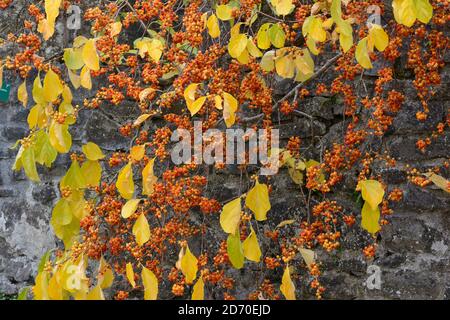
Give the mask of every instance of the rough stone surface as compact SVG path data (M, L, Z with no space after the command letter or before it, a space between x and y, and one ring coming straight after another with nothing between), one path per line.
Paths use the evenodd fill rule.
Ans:
M392 222L380 235L379 247L376 259L372 263L381 269L381 289L370 290L365 283L368 277L368 263L362 256L361 249L368 240L368 235L357 228L350 229L342 243L343 249L331 254L318 251L319 260L324 264L322 283L328 288L323 298L354 299L450 299L450 252L449 248L450 218L450 197L441 190L432 187L420 188L408 183L406 177L406 164L425 169L441 163L449 156L449 132L435 141L425 153L419 152L415 146L416 139L426 136L437 124L445 119L449 105L450 70L447 65L442 74L442 85L430 105L432 111L428 120L420 124L414 117L420 107L411 79L405 78L393 80L392 87L406 94L406 100L401 113L396 118L391 129L381 142L373 141L400 161L395 168L379 170L391 189L398 186L405 190L403 201L396 206ZM11 168L16 151L9 148L28 132L26 118L28 113L18 102L15 95L20 79L11 76L4 79L12 85L10 102L6 104L0 103L0 197L0 293L13 294L23 287L32 283L38 262L43 253L58 246L49 223L52 207L59 196L58 181L67 168L69 157L60 155L53 169L38 168L43 182L34 184L27 180L22 172L13 172ZM282 140L296 135L315 143L315 150L304 150L307 155L317 157L321 150L342 139L347 122L342 116L342 103L330 97L317 96L309 98L301 104L303 111L311 115L313 119L295 116L280 119L279 127ZM81 114L77 125L71 129L74 139L75 150L88 141L93 141L109 152L126 148L129 142L118 134L118 124L124 119L135 119L136 109L131 105L100 111L86 111ZM274 186L270 216L274 224L301 214L302 210L299 206L301 195L284 168L273 178ZM208 193L222 202L237 196L241 187L239 175L230 175L231 170L225 174L211 173ZM244 298L258 273L254 270L245 274L237 270L230 270L230 274L239 280L238 297ZM354 205L349 188L344 185L340 192L332 195L342 203L347 203L350 208ZM278 85L275 93L281 96L291 88L292 84L282 80ZM82 91L81 95L77 94L75 103L81 103L88 93ZM65 41L62 37L56 37L55 41L61 44ZM210 241L207 245L216 247L218 242ZM47 53L51 55L55 48L50 46ZM372 88L372 80L368 80L367 88ZM213 222L219 231L217 217ZM223 238L223 234L218 234L216 239Z

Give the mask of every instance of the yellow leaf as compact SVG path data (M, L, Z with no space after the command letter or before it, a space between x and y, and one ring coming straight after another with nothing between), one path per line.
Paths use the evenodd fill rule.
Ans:
M193 116L197 113L199 112L206 100L206 96L202 96L195 100L192 104L188 104L187 106L191 114L191 116Z
M267 31L272 24L270 23L264 23L259 29L257 35L257 43L258 47L264 50L269 48L271 44L271 42L268 34Z
M187 245L186 250L186 251L181 261L180 266L181 264L181 270L185 278L187 284L192 284L195 279L197 275L198 268L197 264L198 262L197 258L193 255L188 246Z
M291 55L282 55L284 56L277 57L275 60L275 68L278 75L284 78L290 78L294 77L295 69L295 64L293 59Z
M366 69L370 69L373 67L369 56L367 42L367 37L366 37L359 41L359 42L356 48L355 55L357 61L362 67Z
M226 21L232 19L232 8L228 5L220 5L216 7L216 14L219 19L223 21Z
M137 242L139 246L141 246L147 242L150 238L150 228L147 219L144 214L145 213L141 213L140 215L133 226L132 231L136 238L136 242Z
M164 47L162 42L160 40L156 39L152 39L152 40L148 46L148 51L149 55L154 61L154 62L158 63L162 55Z
M369 204L372 209L376 209L378 206L382 201L385 193L381 183L375 180L363 180L365 181L360 181L358 185L361 190L362 198Z
M429 1L430 0L415 0L415 4L417 19L421 22L426 24L427 23L431 20L433 13L433 8Z
M64 198L60 198L54 207L52 211L52 219L56 224L63 225L67 225L71 223L72 221L73 216L69 201Z
M311 53L315 55L318 55L319 53L319 51L314 40L312 38L308 37L306 41L307 46Z
M232 126L235 122L236 117L235 114L238 108L238 101L231 94L224 92L223 95L224 102L223 109L223 115L226 125L228 128Z
M417 13L416 8L414 2L417 0L402 0L401 3L399 10L398 16L400 19L400 23L408 27L411 27L414 23L416 19L417 15Z
M363 206L361 214L362 215L362 219L361 224L362 228L366 230L373 235L381 229L380 225L379 224L380 215L380 211L378 207L374 209L369 205L367 201L366 201Z
M61 188L69 187L74 190L77 189L82 189L86 187L86 182L80 168L77 160L73 160L71 165L69 169L61 180L60 182Z
M292 0L270 0L271 4L275 7L275 11L277 15L288 15L295 7Z
M309 269L311 266L315 261L315 254L312 250L304 248L299 248L299 251Z
M262 255L258 240L254 231L252 227L251 226L251 231L247 238L244 241L242 245L243 247L244 256L249 260L256 262L260 262L261 255Z
M63 300L63 289L61 285L59 284L58 279L58 275L56 272L50 279L48 285L48 294L51 300Z
M78 89L81 85L81 80L80 76L75 73L69 69L68 68L68 72L69 78L71 82L75 89Z
M286 36L284 30L277 24L272 24L272 26L268 29L267 34L270 40L274 47L279 48L280 48L284 47Z
M324 29L323 30L323 25L321 19L317 18L314 17L311 22L310 27L308 34L314 40L317 42L324 42L326 39L326 33Z
M149 114L143 114L141 115L134 121L133 126L136 127L138 126L147 120L151 115Z
M218 20L215 14L212 14L207 20L207 26L209 35L213 38L216 38L220 36L220 29L219 25Z
M241 55L237 57L237 60L240 62L238 63L244 64L248 64L250 60L249 51L248 53L247 47L241 54Z
M197 89L199 84L197 83L192 83L186 87L184 91L184 96L186 103L188 107L189 108L195 100L195 97Z
M134 193L134 183L133 178L132 165L130 161L128 164L123 167L118 176L117 183L116 181L116 186L121 196L126 199L131 199Z
M99 185L101 180L102 168L99 162L98 161L86 160L81 167L81 171L84 177L85 177L86 185L88 186L95 187Z
M202 277L200 276L196 283L193 287L193 290L191 300L204 300L204 283Z
M292 280L291 279L290 273L289 266L286 266L282 278L282 283L280 286L280 290L283 294L285 296L286 300L296 300L295 290L295 286Z
M289 220L285 220L279 223L276 227L277 228L281 228L281 227L295 223L295 220L291 219Z
M60 153L66 153L70 150L72 143L72 138L68 130L68 125L58 123L54 121L50 126L49 131L49 137L51 145Z
M82 58L84 62L89 69L94 71L98 71L100 68L99 63L99 59L96 48L94 39L89 39L85 44L82 51Z
M238 58L246 48L248 39L246 35L244 34L238 34L230 38L230 41L228 45L228 51L231 57L234 58Z
M139 93L139 99L141 102L145 100L149 94L153 93L155 90L155 89L150 87L148 88L147 88L143 90Z
M112 23L110 26L110 35L113 37L119 34L121 34L120 33L122 29L122 24L119 20L118 22Z
M93 89L92 88L92 81L90 71L90 69L85 65L82 69L80 75L80 82L81 86L89 90Z
M94 161L103 159L105 156L101 150L98 146L98 145L92 142L88 142L88 143L82 146L82 150L85 155L87 159Z
M353 36L351 35L349 36L342 33L340 33L339 36L339 41L344 53L346 53L353 45Z
M254 212L255 216L256 221L263 221L267 219L267 213L271 207L269 199L268 188L266 184L260 184L258 180L256 180L255 186L248 192L246 198L245 203L248 208Z
M158 280L154 273L150 270L144 267L142 267L142 271L141 275L143 283L144 289L144 299L147 300L155 300L157 299L158 291Z
M35 300L49 300L48 287L48 276L49 278L48 272L44 271L43 271L39 273L38 274L35 279L35 284L32 288L33 295Z
M373 24L369 30L368 43L374 44L378 51L384 51L387 46L389 42L389 38L387 34L381 26L374 24Z
M105 300L105 298L102 289L102 288L98 285L93 288L92 289L89 293L86 298L86 300Z
M133 267L131 263L129 261L126 265L126 275L129 282L134 289L136 287L135 278Z
M64 87L58 75L50 68L46 75L44 79L43 90L43 95L46 102L51 102L55 101L62 92Z
M139 202L140 204L141 199L129 199L123 206L121 212L122 217L126 219L127 218L134 214L137 209Z
M144 168L142 172L142 186L143 190L142 193L144 195L150 195L153 193L154 189L154 184L156 183L157 179L157 178L154 174L154 168L153 170L155 158L152 158L147 164Z
M248 39L247 48L248 52L251 56L256 57L262 57L263 54L262 53L258 48L253 42L252 38L250 38Z
M65 48L64 51L63 59L68 69L73 70L78 70L83 67L85 63L84 63L82 55L82 49Z
M265 53L260 62L260 65L263 71L269 72L272 71L275 67L275 61L274 63L275 55L275 51L273 50L272 50L265 52Z
M214 102L216 109L221 110L223 109L223 100L221 96L219 95L215 95L214 98Z
M234 268L239 269L243 267L244 263L244 254L242 244L240 240L240 236L238 231L236 234L229 234L227 240L227 253L230 261Z
M37 104L45 104L46 102L45 98L44 97L43 89L40 78L39 74L38 74L33 83L32 93L33 99Z
M138 161L142 160L145 154L145 145L136 145L132 147L130 151L131 158L136 161Z
M25 173L30 180L37 182L41 181L40 180L38 173L37 174L35 155L34 150L32 147L28 147L23 150L23 152L21 156L21 162L23 166Z
M27 105L28 99L28 95L26 85L26 78L23 83L19 86L17 94L18 98L19 101L23 103L22 104L25 108Z
M241 197L231 201L225 204L220 215L220 224L223 230L227 233L235 234L237 230L240 222L241 209L242 211L241 204Z
M110 288L113 283L114 279L114 275L111 267L102 256L100 260L97 278L98 283L102 289Z
M425 176L432 182L441 189L447 192L450 192L450 183L448 180L441 176L433 173L426 173Z

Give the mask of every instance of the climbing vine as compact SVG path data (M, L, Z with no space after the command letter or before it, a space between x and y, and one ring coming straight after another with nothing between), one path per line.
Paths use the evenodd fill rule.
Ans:
M402 190L388 186L373 166L395 167L396 159L368 146L374 138L383 138L404 103L404 91L392 83L397 62L406 59L405 68L414 71L414 85L423 108L416 114L417 122L425 121L433 110L427 105L441 81L439 73L449 41L442 31L450 16L448 0L405 0L381 1L321 0L317 1L275 0L208 1L194 0L79 1L73 0L44 0L28 4L22 30L8 34L1 44L11 46L11 55L2 58L0 70L14 73L23 79L15 95L28 112L29 133L13 146L17 154L12 170L24 172L33 183L40 183L46 171L41 167L52 168L61 154L70 154L71 164L59 182L60 197L52 209L50 223L62 245L43 256L30 296L36 299L104 299L105 295L120 300L133 296L146 299L166 299L173 296L191 299L235 299L240 281L233 269L258 270L248 299L301 299L300 282L320 300L327 289L321 284L321 264L317 251L332 252L339 248L347 230L360 227L370 240L361 251L370 260L376 253L377 237L393 212L389 205L402 199ZM170 161L172 133L181 128L193 133L195 120L202 120L202 131L237 127L272 130L278 125L280 115L312 119L303 101L313 93L339 99L344 106L342 117L347 120L342 139L314 158L306 151L316 143L293 136L281 147L269 151L281 164L279 175L287 172L303 201L297 203L300 214L287 211L288 220L280 221L270 204L275 178L261 174L246 163L237 165L242 179L248 179L233 198L222 201L208 195L208 166L194 162L176 165ZM91 109L106 110L111 114L131 102L140 113L120 124L119 133L130 141L128 150L104 150L93 141L84 141L79 147L73 143L73 135L83 113ZM57 37L58 27L71 5L84 5L83 27L57 55L49 56L43 46ZM426 172L409 168L409 181L424 187L432 183L449 193L450 183L440 175L440 166ZM350 174L357 177L353 182L358 210L348 209L332 196ZM444 133L450 122L448 115L429 136L417 141L417 148L423 151ZM376 76L373 92L357 90L367 72ZM211 169L228 175L229 164L217 161ZM289 83L289 90L281 96L275 92L281 81ZM0 1L0 8L7 10L14 1ZM213 139L202 142L205 146L216 143ZM372 15L373 6L379 9L379 15ZM79 104L81 93L89 95ZM215 236L219 243L208 243Z

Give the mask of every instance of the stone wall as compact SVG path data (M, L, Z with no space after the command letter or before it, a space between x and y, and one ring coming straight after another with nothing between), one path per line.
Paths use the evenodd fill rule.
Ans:
M386 151L399 161L394 170L379 169L391 189L398 186L404 190L404 200L396 205L391 225L387 226L379 236L379 249L374 264L381 269L381 289L369 290L366 285L368 264L360 251L368 240L368 235L357 227L350 229L343 239L342 248L333 254L318 251L318 259L324 263L322 281L327 288L324 298L359 299L373 298L378 299L450 299L450 252L449 248L450 218L450 197L441 190L434 187L420 188L409 183L406 178L406 164L425 169L443 163L449 155L449 132L435 141L423 154L416 149L415 143L418 138L428 135L438 122L444 121L448 112L450 96L450 55L446 56L447 65L442 73L442 85L430 103L431 115L427 121L419 123L414 114L421 108L410 78L395 79L392 85L400 91L406 93L406 100L390 131L381 139L370 141L382 151ZM55 240L49 222L52 207L59 196L58 181L69 165L69 156L59 156L52 169L38 167L42 182L37 184L26 179L23 172L15 173L11 169L17 150L10 149L16 140L26 135L28 127L26 121L28 111L21 106L15 95L20 79L7 72L5 80L12 85L10 102L6 104L0 103L0 201L0 293L13 294L23 287L32 284L38 261L45 251L57 247L59 242ZM313 116L313 120L302 117L280 117L280 128L282 139L296 134L306 141L311 140L314 134L314 148L307 151L308 156L317 158L322 148L342 139L345 121L342 116L342 106L337 99L319 96L309 98L301 105ZM82 112L76 126L72 130L75 150L79 150L81 144L92 141L100 145L102 149L112 152L126 147L128 142L117 133L118 125L125 119L134 119L135 107L131 104L116 108ZM274 191L271 196L272 209L269 213L274 225L302 213L298 189L284 169L273 179ZM240 176L228 170L226 174L211 172L208 193L223 201L237 196L240 185ZM352 195L355 179L351 177L332 196L357 212ZM246 286L253 283L252 275L233 270L234 276L241 278L238 297L244 298L247 291ZM281 95L289 90L293 83L282 81L277 88L277 94ZM89 93L83 90L76 97L75 103L81 103ZM369 91L374 78L367 76L365 80ZM0 57L9 51L8 47L1 47ZM225 236L219 232L216 239L210 239L217 242ZM60 43L64 41L63 37L57 37L55 41ZM57 48L48 46L48 54Z

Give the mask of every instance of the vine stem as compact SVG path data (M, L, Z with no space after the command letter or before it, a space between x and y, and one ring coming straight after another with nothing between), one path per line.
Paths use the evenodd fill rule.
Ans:
M274 104L272 108L272 112L276 111L281 103L292 95L296 93L299 89L309 82L317 77L325 71L339 59L343 55L340 53L335 56L329 60L318 70L307 80L298 84ZM264 113L263 113L250 117L244 118L239 121L246 123L258 120L264 117ZM311 118L311 116L299 111L295 113L297 113Z

